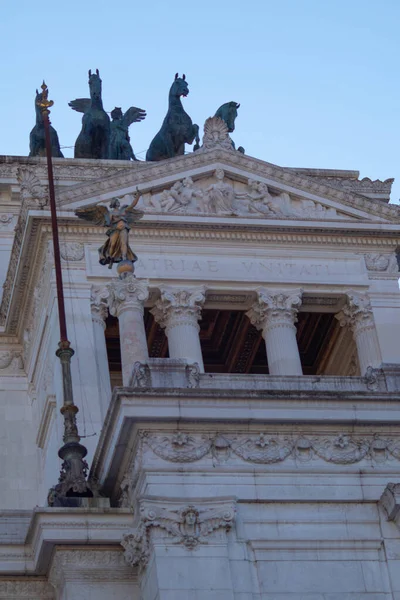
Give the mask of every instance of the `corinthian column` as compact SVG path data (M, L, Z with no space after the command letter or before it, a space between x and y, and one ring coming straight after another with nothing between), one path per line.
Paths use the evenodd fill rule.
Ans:
M98 389L101 407L101 417L104 420L107 411L111 396L111 388L109 367L106 344L105 336L104 332L106 327L105 321L108 315L108 308L107 303L108 291L105 289L102 290L94 287L91 291L91 309L93 328L97 373Z
M342 311L336 315L341 326L346 326L351 328L356 343L361 374L362 376L366 373L368 366L378 368L381 364L381 354L371 306L369 298L366 293L358 293L351 290L347 292L347 302Z
M199 332L200 328L198 324L201 314L201 308L205 299L205 287L182 289L164 286L160 288L161 294L161 299L157 301L156 305L151 311L154 316L156 321L165 329L168 340L169 352L170 358L180 358L185 359L190 363L198 363L201 372L204 372L204 367L199 336Z
M302 375L302 369L296 337L296 329L297 313L301 303L302 290L298 289L286 291L259 289L257 301L250 310L246 313L253 325L260 329L265 340L269 371L270 375Z
M119 321L123 385L129 387L132 374L133 366L136 361L143 362L147 361L148 357L148 349L143 317L144 311L144 303L148 297L148 281L136 279L133 275L128 275L123 279L118 279L107 285L109 293L109 309L111 314L117 317Z

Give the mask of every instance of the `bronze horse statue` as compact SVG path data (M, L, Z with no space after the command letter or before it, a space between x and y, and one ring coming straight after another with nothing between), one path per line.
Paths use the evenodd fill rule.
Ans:
M44 128L43 115L41 109L38 104L42 101L42 92L39 93L36 89L35 105L36 117L36 123L30 134L30 151L29 156L46 156L45 132ZM63 155L61 151L57 132L50 124L50 126L51 155L54 157L59 157L63 158Z
M199 149L199 126L193 123L188 114L184 111L181 100L181 96L186 97L189 91L185 76L179 77L177 73L169 92L169 104L168 111L160 130L153 139L146 154L146 161L158 161L185 154L185 144L191 144L196 140L195 150Z
M69 102L69 106L75 111L83 113L82 122L82 128L75 144L74 158L106 159L109 157L110 134L110 118L103 108L102 97L102 82L100 78L98 68L95 75L89 69L89 80L90 98L80 98Z
M233 132L235 128L235 121L237 117L238 113L237 111L240 106L241 105L233 101L231 101L226 103L219 107L214 116L219 118L223 120L227 126L229 134ZM245 153L244 149L241 145L238 149L238 151L244 154ZM232 145L235 150L235 145L232 140Z

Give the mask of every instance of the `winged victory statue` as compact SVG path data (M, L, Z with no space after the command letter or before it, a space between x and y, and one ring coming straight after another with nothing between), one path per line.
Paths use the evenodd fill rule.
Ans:
M140 198L140 194L137 190L134 194L125 195L122 199L128 199L131 203L122 205L119 198L114 198L110 203L108 208L103 205L98 205L75 210L75 215L96 225L100 225L108 228L106 232L107 238L106 242L99 248L99 262L103 265L108 265L110 270L114 263L122 263L117 270L120 276L124 273L134 272L133 263L137 261L137 256L132 250L129 245L129 231L134 224L143 217L144 213L135 208Z

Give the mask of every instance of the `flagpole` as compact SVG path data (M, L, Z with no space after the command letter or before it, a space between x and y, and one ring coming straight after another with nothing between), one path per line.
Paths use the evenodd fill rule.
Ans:
M56 353L61 362L63 389L63 405L60 411L64 419L64 433L63 438L64 444L59 450L58 455L63 461L58 484L50 490L48 500L50 506L78 505L80 501L71 498L93 497L93 493L86 479L88 466L84 458L87 453L86 447L81 444L76 419L76 415L79 409L74 403L71 370L71 358L75 354L68 339L66 320L58 230L55 196L50 129L49 108L55 103L48 99L48 89L44 81L41 87L42 93L36 102L42 113L44 126L51 218L57 293L60 339Z

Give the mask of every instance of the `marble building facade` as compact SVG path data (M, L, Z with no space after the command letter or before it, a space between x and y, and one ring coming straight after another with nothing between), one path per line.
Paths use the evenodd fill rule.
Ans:
M389 202L391 181L360 180L356 171L282 168L244 155L217 141L206 141L199 152L157 163L71 159L54 159L64 285L69 336L75 353L71 363L81 440L87 446L91 480L96 481L103 496L80 508L47 507L47 492L57 481L61 465L56 452L62 444L61 373L55 354L59 337L45 159L0 156L0 277L4 283L0 317L0 455L0 599L134 600L400 600L400 300L397 261L400 209ZM131 245L139 257L135 277L122 278L98 263L97 249L104 241L104 229L78 220L73 210L132 193L138 187L144 216L131 233Z

